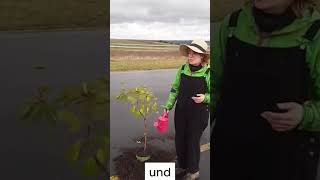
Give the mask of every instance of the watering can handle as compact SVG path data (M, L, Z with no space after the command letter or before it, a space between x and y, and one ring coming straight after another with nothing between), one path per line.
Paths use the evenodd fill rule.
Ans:
M163 115L163 117L168 117L168 112L164 112Z

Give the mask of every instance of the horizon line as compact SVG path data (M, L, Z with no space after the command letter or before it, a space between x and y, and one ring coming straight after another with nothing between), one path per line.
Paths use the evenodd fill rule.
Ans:
M110 40L143 40L158 41L192 41L192 39L138 39L124 38L110 38ZM211 41L209 40L204 40L207 41Z

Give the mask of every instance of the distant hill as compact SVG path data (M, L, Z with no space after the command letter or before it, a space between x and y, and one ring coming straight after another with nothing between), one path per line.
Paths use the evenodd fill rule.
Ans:
M160 40L159 42L167 43L172 44L178 45L185 44L189 44L193 41L191 40ZM210 42L211 41L206 41L209 46Z
M110 47L114 47L127 46L125 47L131 46L136 49L138 48L145 47L151 48L152 46L154 50L156 47L166 48L176 48L176 46L183 44L189 44L193 41L191 40L145 40L127 39L111 39L111 42ZM209 46L210 46L210 41L206 41Z

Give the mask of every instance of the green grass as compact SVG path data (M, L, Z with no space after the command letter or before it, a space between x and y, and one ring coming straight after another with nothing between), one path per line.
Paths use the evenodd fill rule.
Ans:
M161 42L153 40L139 40L123 39L111 39L111 44L128 44L130 45L134 44L145 45L170 45L167 43Z
M157 41L147 40L130 40L112 39L110 45L111 47L110 52L110 71L122 71L145 70L170 69L177 68L185 62L186 58L180 56L178 49L179 49L179 46L161 42Z
M113 71L125 71L144 70L148 70L167 69L173 69L177 68L182 65L185 61L184 59L180 59L160 60L153 60L144 59L140 60L123 60L111 61L110 64L110 70Z
M17 30L43 30L79 28L106 28L109 23L109 5L107 1L97 0L0 0L0 31Z

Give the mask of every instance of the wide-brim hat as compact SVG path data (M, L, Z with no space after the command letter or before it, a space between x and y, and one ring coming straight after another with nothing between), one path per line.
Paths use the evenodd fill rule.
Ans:
M192 44L186 44L180 45L179 49L182 56L188 57L189 49L197 53L202 54L204 55L204 59L202 60L206 61L210 58L210 54L208 48L208 44L203 40L194 40L190 43Z

